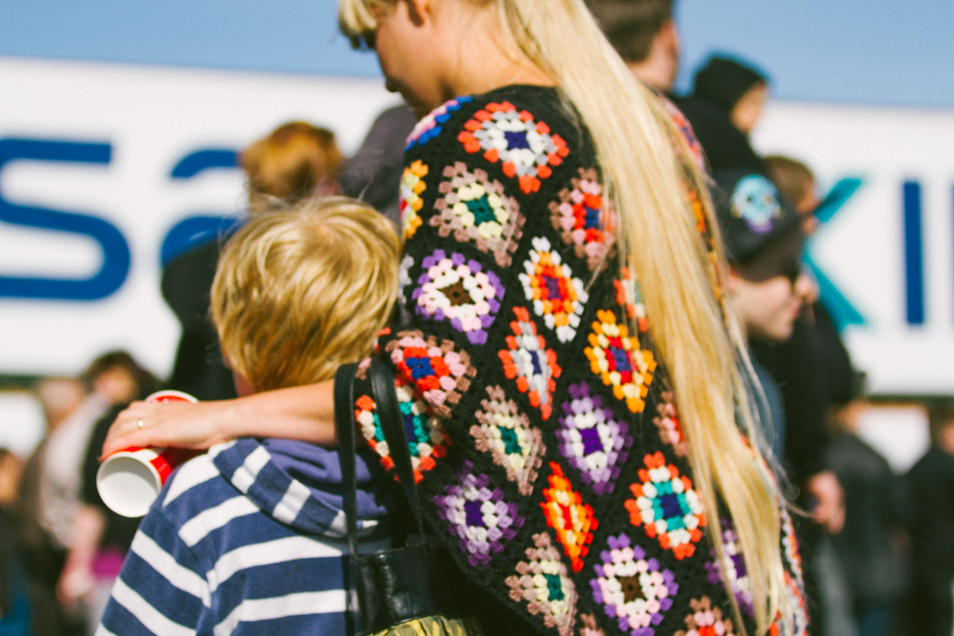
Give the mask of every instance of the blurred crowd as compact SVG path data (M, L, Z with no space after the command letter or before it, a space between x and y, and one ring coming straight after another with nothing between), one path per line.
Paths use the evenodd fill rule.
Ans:
M773 243L771 256L748 235L725 231L732 274L725 287L740 307L751 292L755 309L748 328L751 361L762 386L759 396L765 433L793 501L793 515L805 572L813 634L833 636L950 635L952 618L951 587L954 576L954 399L922 404L929 416L930 448L906 474L896 474L887 460L858 433L872 404L866 391L864 370L855 368L809 271L800 263L785 264L789 292L797 296L798 313L780 336L755 314L768 303L759 273L781 248ZM92 634L139 521L117 516L100 502L94 481L104 438L119 409L161 387L177 388L203 400L235 397L233 375L224 365L209 315L209 290L224 237L216 237L177 256L164 267L160 291L182 327L173 369L168 378L158 379L125 351L104 352L76 377L40 377L31 388L45 415L46 435L28 458L0 447L0 635ZM761 156L749 142L771 90L770 75L736 55L714 55L697 70L689 94L678 95L673 91L681 47L670 1L590 0L589 4L611 42L636 76L678 107L703 149L707 169L724 197L744 196L739 175L764 175L805 238L815 231L821 199L809 157ZM277 205L315 196L342 193L367 200L399 227L403 143L417 120L406 106L381 112L358 151L346 158L338 148L333 131L305 121L287 122L247 147L240 157L248 188L248 215L266 214Z

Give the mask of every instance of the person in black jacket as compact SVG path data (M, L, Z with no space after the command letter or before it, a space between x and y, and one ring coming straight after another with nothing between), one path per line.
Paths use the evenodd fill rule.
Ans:
M858 435L859 423L868 405L863 393L863 373L852 373L850 377L831 388L838 393L836 400L843 403L834 411L833 422L836 431L826 456L845 492L845 523L841 532L831 537L834 555L844 577L850 610L859 636L883 636L889 633L906 589L906 567L903 548L905 542L903 489L901 480L894 472L885 458Z
M951 636L954 611L951 592L954 579L954 403L948 401L930 408L929 421L931 444L928 450L907 474L907 496L910 507L909 530L911 545L912 582L909 599L909 633L925 636Z

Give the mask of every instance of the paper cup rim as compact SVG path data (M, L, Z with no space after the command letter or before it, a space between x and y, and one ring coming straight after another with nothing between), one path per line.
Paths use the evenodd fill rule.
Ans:
M165 389L154 392L146 397L145 401L150 402L155 402L163 399L164 398L174 398L193 403L198 402L197 398L185 392L172 389Z
M140 448L128 448L116 452L104 459L97 470L96 479L98 493L106 506L118 515L130 518L135 518L144 516L163 487L162 474L151 461L144 461L143 452L161 457L154 449ZM124 496L122 491L109 489L108 485L117 472L129 472L127 471L117 471L117 462L127 463L135 468L130 478L148 480L147 487L153 492L150 498Z

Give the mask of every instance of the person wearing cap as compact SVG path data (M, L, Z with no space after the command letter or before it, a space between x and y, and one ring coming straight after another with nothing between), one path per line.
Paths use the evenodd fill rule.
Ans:
M730 306L735 310L750 339L755 337L782 342L791 335L793 323L801 308L802 299L808 288L808 280L801 272L801 254L804 238L798 216L769 179L759 171L739 169L718 173L714 176L717 187L714 196L719 224L725 243L729 267L725 286ZM777 460L781 461L784 455L785 421L781 394L778 386L766 369L753 358L752 365L765 399L755 399L760 422Z

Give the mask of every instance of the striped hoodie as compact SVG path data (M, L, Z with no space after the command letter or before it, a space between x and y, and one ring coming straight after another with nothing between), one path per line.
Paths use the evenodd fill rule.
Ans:
M342 580L345 523L341 503L341 476L337 453L307 443L272 439L240 439L211 449L177 469L141 524L97 630L97 636L155 634L170 636L190 634L343 634L345 601ZM363 546L372 550L390 546L388 539L379 539L385 529L379 521L386 513L382 493L369 485L384 483L371 462L358 460L358 517Z

